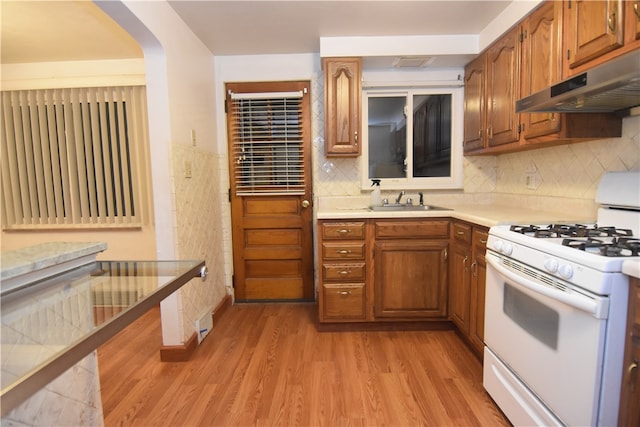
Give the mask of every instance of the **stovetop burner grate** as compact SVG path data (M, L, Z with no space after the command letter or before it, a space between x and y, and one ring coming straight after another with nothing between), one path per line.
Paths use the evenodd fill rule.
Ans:
M566 237L570 238L583 237L589 238L602 237L632 237L633 233L631 230L618 228L611 226L607 226L603 227L596 224L592 225L572 224L552 224L547 226L531 225L515 225L510 227L511 231L537 238L559 238Z
M640 256L640 239L634 238L615 237L610 241L606 242L598 239L590 238L586 240L582 240L565 238L562 243L564 245L587 252L594 253L610 257Z

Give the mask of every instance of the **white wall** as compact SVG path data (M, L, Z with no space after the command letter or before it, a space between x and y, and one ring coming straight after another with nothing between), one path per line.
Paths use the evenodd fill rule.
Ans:
M224 272L216 269L217 257L223 243L216 230L221 229L220 200L220 188L202 187L202 182L217 183L219 171L215 155L217 150L216 135L215 74L213 56L184 23L166 1L110 1L97 3L140 43L143 49L146 67L154 200L155 204L157 253L158 259L205 259L211 272L204 285L197 279L162 302L163 343L167 346L183 344L194 332L193 321L219 303L226 293ZM186 177L186 168L195 168L195 179ZM199 233L184 234L184 230L194 230L197 223Z

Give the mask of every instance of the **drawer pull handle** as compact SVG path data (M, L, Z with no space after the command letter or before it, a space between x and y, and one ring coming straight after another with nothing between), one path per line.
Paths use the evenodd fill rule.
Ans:
M341 229L336 231L338 232L336 233L342 234L346 234L351 232L351 230L349 229Z
M608 22L608 26L612 33L615 33L616 31L616 26L617 22L616 20L616 16L615 12L611 14L607 22Z
M351 294L351 292L350 291L342 290L344 291L339 291L339 294L343 296L347 296Z
M487 242L487 240L485 239L481 239L480 242L481 244L485 245Z
M633 8L634 12L638 18L640 18L640 14L638 4L638 2L635 2Z
M351 271L349 270L342 270L344 271L340 271L339 274L342 275L347 275L351 274Z
M337 253L339 254L346 255L351 253L351 250L338 250Z
M457 234L459 235L463 235L466 233L463 231L457 231Z

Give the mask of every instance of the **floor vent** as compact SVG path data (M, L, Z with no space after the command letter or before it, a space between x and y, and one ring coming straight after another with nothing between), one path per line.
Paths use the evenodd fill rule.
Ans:
M202 341L211 330L213 325L213 318L210 310L208 310L203 316L195 321L195 329L198 339L198 343L199 345Z

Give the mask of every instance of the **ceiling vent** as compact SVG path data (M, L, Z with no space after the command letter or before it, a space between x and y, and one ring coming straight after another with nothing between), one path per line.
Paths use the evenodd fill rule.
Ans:
M396 57L392 64L394 68L422 68L427 66L434 62L435 57L431 56L403 56L401 57Z

